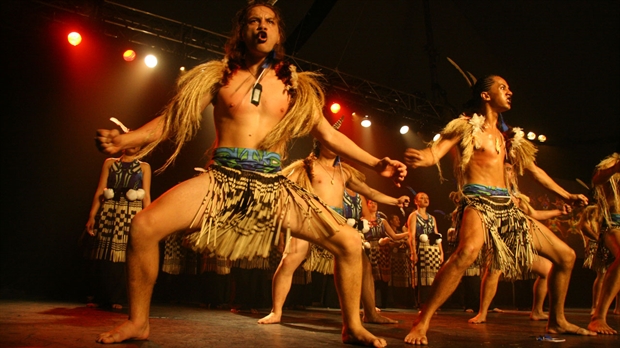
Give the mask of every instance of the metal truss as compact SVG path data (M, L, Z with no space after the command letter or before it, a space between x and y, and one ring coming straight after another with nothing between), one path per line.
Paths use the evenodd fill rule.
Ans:
M38 5L37 11L49 19L59 21L80 20L98 30L107 36L139 45L146 46L179 56L185 59L204 61L224 56L224 44L229 37L218 33L109 1L59 0L31 0ZM423 123L440 125L455 117L456 113L453 107L431 101L420 94L413 94L397 90L292 56L287 57L302 71L320 71L325 78L328 94L369 109L376 110L383 114L419 121Z

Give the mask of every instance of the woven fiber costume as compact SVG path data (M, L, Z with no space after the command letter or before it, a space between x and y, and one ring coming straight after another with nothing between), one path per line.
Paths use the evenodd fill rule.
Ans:
M187 238L188 245L199 251L210 250L221 256L234 260L246 258L251 261L254 257L267 258L272 245L278 242L281 228L286 228L286 241L291 231L287 227L287 217L291 209L296 210L300 215L305 217L303 224L319 238L319 233L328 236L338 231L338 224L343 224L345 219L332 210L315 195L297 185L279 173L281 160L277 153L259 150L235 148L216 148L213 157L213 163L203 175L210 174L213 178L200 210L204 210L203 216L197 215L196 219L202 219L202 227L199 233L190 234ZM332 216L335 222L324 216L321 206Z
M529 230L535 225L514 203L507 189L491 187L473 184L464 185L464 176L475 150L481 148L481 139L485 117L475 114L471 117L462 116L450 122L441 133L441 137L449 139L456 137L460 139L457 165L455 167L455 175L458 185L458 190L462 197L457 210L457 221L456 230L458 235L465 208L470 207L477 211L482 221L485 230L484 239L484 245L478 258L481 263L487 263L491 270L499 270L503 272L506 279L520 279L529 271L537 253L532 243L532 236ZM534 161L537 149L530 142L523 138L523 131L518 128L513 128L504 135L506 142L508 160L512 163L516 173L522 175L525 167ZM431 144L431 150L434 156L437 141Z
M620 173L614 173L607 182L594 186L594 195L596 199L603 218L602 226L599 234L598 247L593 264L594 270L606 270L615 259L612 253L605 245L605 236L612 230L616 230L620 229L620 193L619 189L620 179ZM603 160L596 166L596 170L606 169L614 165L620 160L620 153L614 153Z
M365 240L369 242L370 246L370 250L369 255L372 268L373 278L376 281L381 280L379 281L389 282L391 278L391 248L387 245L382 247L379 243L380 238L388 237L384 223L387 219L387 216L381 212L377 212L375 220L369 221L370 230L364 234Z
M429 214L426 220L419 214L415 212L415 224L416 241L418 260L416 267L412 268L413 274L413 286L431 286L441 265L441 251L437 241L439 236L435 232L435 218Z
M144 195L142 188L143 173L141 168L140 161L123 162L119 159L112 164L109 170L107 188L104 192L104 199L95 220L94 230L95 234L90 240L87 252L89 258L95 260L105 260L115 262L125 262L127 243L132 219L142 208L142 199Z

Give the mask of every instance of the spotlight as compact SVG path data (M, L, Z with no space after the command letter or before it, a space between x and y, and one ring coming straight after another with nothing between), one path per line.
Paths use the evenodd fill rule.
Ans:
M128 62L129 62L133 61L136 57L136 52L130 49L128 50L126 50L123 54L123 59Z
M435 142L439 140L441 136L441 135L442 134L438 133L433 137L433 141Z
M332 105L330 107L331 112L334 114L338 113L339 112L341 108L340 104L336 103L332 103Z
M538 136L538 139L541 143L546 141L547 139L547 137L546 136L541 134L541 135Z
M186 68L183 66L181 67L180 68L179 70L182 72L185 72Z
M150 54L146 56L144 61L147 67L152 68L153 68L157 65L158 61L156 57L154 55L150 55Z
M527 137L530 140L534 140L536 138L536 134L533 132L528 132Z
M409 127L406 125L402 126L400 129L400 133L404 135L405 134L409 131Z
M366 115L364 119L361 122L362 127L363 127L367 128L371 126L371 122L369 118L368 119L368 115Z
M68 34L68 41L71 45L76 46L80 44L82 40L82 38L80 34L76 32L70 32L72 33Z

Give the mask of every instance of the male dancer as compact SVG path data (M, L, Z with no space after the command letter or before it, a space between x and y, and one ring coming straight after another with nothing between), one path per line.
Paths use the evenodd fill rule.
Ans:
M337 155L319 142L315 142L314 150L306 159L296 161L283 170L283 174L296 183L314 193L326 203L347 218L351 218L343 209L356 211L354 219L359 221L364 204L360 197L368 197L384 203L401 207L407 207L409 200L409 196L403 196L397 199L386 195L371 188L364 182L364 175L352 167L340 161ZM272 309L270 313L258 321L259 324L275 324L281 321L283 307L292 282L294 272L308 256L309 245L307 241L292 238L273 277L272 290ZM379 315L375 309L375 291L371 267L368 257L362 256L363 268L361 297L364 313L363 322L386 324L398 323L396 321ZM312 259L305 262L312 264L309 270L327 270L328 275L333 268L331 260L332 256L326 256L327 260L315 260L325 253L312 254ZM343 206L343 200L357 200L359 208L352 202ZM347 188L359 194L356 198L349 196ZM321 267L317 267L317 263L326 263ZM398 239L403 237L394 235L393 238ZM337 129L338 121L334 127Z
M208 104L213 104L217 144L210 166L206 172L180 183L165 193L133 219L128 251L129 319L97 339L102 343L112 343L132 339L147 339L149 335L149 310L153 287L158 273L159 241L172 233L183 230L194 232L187 239L199 252L208 249L232 260L267 256L272 245L282 231L320 245L334 254L336 259L336 283L341 304L343 321L342 342L375 346L386 346L385 340L377 338L363 327L359 314L362 272L359 235L354 229L344 224L344 219L313 195L279 174L281 160L291 139L310 133L336 152L374 169L383 176L403 181L407 169L402 163L386 158L380 160L364 151L341 133L334 130L322 115L324 99L323 92L313 73L297 73L293 66L282 61L284 36L280 16L274 7L266 3L252 2L238 12L233 33L226 46L224 61L213 61L195 67L180 78L178 92L161 115L134 131L121 135L117 130L98 130L97 141L104 153L115 153L125 148L144 145L144 155L166 139L172 139L176 149L163 168L173 162L185 142L192 138L201 125L201 114Z
M518 208L522 210L525 214L539 221L543 221L552 218L569 214L572 210L570 206L564 203L561 209L545 210L535 210L529 203L529 197L526 196L519 192L512 164L506 162L504 166L507 184L510 193ZM548 292L547 278L552 265L550 261L543 257L539 256L534 261L531 268L532 273L537 276L533 286L533 301L532 310L530 314L530 319L535 321L548 319L548 315L544 313L543 305ZM496 293L501 271L497 270L492 272L485 268L485 272L481 282L480 308L476 316L467 321L472 324L481 324L486 322L489 307ZM530 275L526 274L526 279Z
M523 212L519 210L511 199L504 180L504 163L508 155L519 175L527 168L540 183L566 200L587 203L587 198L582 195L570 194L556 183L534 163L535 147L523 138L523 132L514 128L512 138L506 140L498 128L499 114L511 109L512 94L507 83L501 76L492 75L479 79L472 87L473 97L467 104L467 113L449 123L442 132L440 139L424 150L406 149L405 162L413 168L435 165L453 146L458 149L459 158L455 172L462 197L458 212L456 231L460 235L458 247L436 276L428 300L416 319L410 332L405 339L406 343L418 345L428 344L427 333L432 315L452 294L464 272L480 254L491 257L489 266L492 271L499 268L509 280L529 270L537 252L546 257L554 264L549 276L550 294L550 309L547 331L551 333L569 333L583 335L596 334L568 322L564 314L564 304L571 273L576 256L573 250L539 222L532 220L531 224Z

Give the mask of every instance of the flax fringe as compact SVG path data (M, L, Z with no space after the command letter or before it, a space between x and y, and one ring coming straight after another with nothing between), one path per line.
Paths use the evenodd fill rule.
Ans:
M202 175L211 175L210 187L194 220L202 219L201 230L186 237L186 242L195 250L201 252L207 249L231 260L244 259L252 261L254 257L267 258L272 245L280 241L280 229L286 229L286 241L290 240L290 214L296 214L301 217L301 224L318 238L321 234L326 237L338 231L340 226L347 222L344 218L332 210L316 196L279 174L269 174L238 170L230 168L213 165ZM323 211L327 211L331 216L325 216Z

